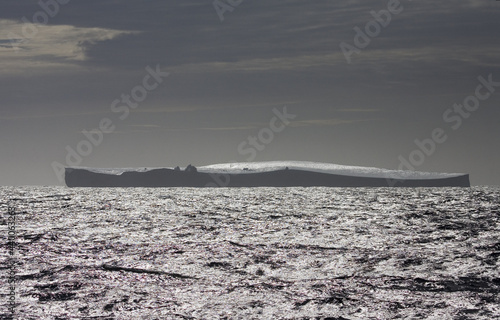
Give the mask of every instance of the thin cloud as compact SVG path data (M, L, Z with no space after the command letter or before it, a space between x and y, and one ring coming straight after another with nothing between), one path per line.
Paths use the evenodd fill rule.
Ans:
M483 46L474 48L462 46L422 47L417 47L373 50L367 49L354 57L356 64L368 63L377 66L381 63L390 64L398 62L424 62L435 63L444 62L452 60L475 66L481 65L486 66L500 66L500 61L497 59L500 54L500 48L495 45L487 47ZM259 59L249 59L233 62L218 62L196 63L186 64L169 68L170 72L183 73L201 73L234 72L254 72L277 71L295 71L321 67L335 67L346 63L344 54L340 52L325 54ZM354 64L353 69L357 67Z
M4 73L22 73L29 69L33 71L35 69L47 69L64 66L67 67L83 61L87 60L86 50L89 47L103 41L111 40L120 36L137 33L134 31L122 31L110 29L98 28L83 28L66 25L31 25L35 31L31 38L23 37L23 23L12 20L0 20L0 29L8 38L1 39L0 54L0 67Z
M308 127L329 126L333 126L345 124L355 124L353 123L372 121L376 119L364 119L352 120L333 118L331 119L316 119L308 120L292 121L289 125L289 126L294 127Z
M162 126L150 124L133 124L128 126L133 127L150 128L159 128Z
M332 118L330 119L311 119L307 120L291 121L287 126L294 127L310 127L329 126L333 126L345 124L351 124L361 122L372 121L376 119L349 120L347 119ZM256 123L248 125L235 126L227 127L208 127L196 128L196 130L213 131L222 131L245 130L253 130L267 127L270 123L261 122L263 123Z
M208 127L196 128L196 130L207 131L225 131L244 130L249 130L259 128L256 126L249 125L245 126L241 126L225 127Z
M361 113L371 113L379 112L383 111L380 109L372 109L354 108L350 109L348 108L345 108L341 109L337 109L336 111L340 112L344 112Z
M30 119L53 118L58 118L75 117L88 116L104 114L109 114L109 112L89 111L91 112L64 113L58 113L36 114L31 114L12 116L0 116L0 120L22 120Z

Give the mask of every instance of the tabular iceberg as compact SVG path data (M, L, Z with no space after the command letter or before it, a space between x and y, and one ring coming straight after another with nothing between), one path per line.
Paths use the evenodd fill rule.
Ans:
M197 168L191 165L184 168L92 168L68 167L65 171L65 182L68 187L292 187L296 186L305 187L319 186L332 187L470 187L469 175L461 173L437 173L393 170L365 167L348 166L324 163L296 161L271 161L269 162L231 163L210 165Z

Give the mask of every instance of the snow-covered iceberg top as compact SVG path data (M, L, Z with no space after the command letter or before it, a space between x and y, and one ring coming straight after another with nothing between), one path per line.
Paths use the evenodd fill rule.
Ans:
M261 172L267 172L286 169L307 171L348 176L365 177L396 179L403 179L407 180L414 179L432 179L449 178L464 175L463 173L440 173L412 171L393 170L370 167L350 166L326 163L302 161L268 161L266 162L248 162L232 163L216 164L198 167L198 172L220 174L247 174ZM97 173L120 175L124 172L146 172L155 169L165 169L163 168L83 168L81 167L77 169L83 169ZM174 169L170 167L166 169Z
M114 175L120 175L125 172L146 172L155 169L164 169L162 168L150 168L152 167L147 168L141 167L143 168L132 167L134 168L104 168L82 167L67 167L66 170L78 169L96 173ZM167 168L170 169L172 168Z
M371 167L350 166L326 163L303 161L270 161L266 162L255 162L233 163L217 164L200 167L198 167L198 172L217 173L231 173L229 174L264 172L288 169L300 170L323 173L349 176L381 178L402 179L426 179L449 178L464 175L460 173L441 173L397 170L393 170Z

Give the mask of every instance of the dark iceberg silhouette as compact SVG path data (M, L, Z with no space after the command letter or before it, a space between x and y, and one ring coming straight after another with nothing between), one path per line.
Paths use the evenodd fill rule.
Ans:
M182 170L177 167L173 169L167 168L149 169L106 169L84 168L66 168L65 179L67 187L292 187L296 186L301 187L323 186L328 187L470 187L469 174L454 174L399 171L372 168L340 166L336 165L311 163L316 165L308 168L307 163L297 166L297 162L280 162L279 164L268 162L269 163L233 164L206 166L198 169L191 165Z

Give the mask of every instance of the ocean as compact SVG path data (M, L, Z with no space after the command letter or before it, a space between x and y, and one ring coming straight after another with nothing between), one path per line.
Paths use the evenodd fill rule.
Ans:
M500 187L443 188L111 188L22 187L1 187L0 192L0 229L2 233L0 287L0 319L45 319L49 320L80 319L437 319L500 319Z

